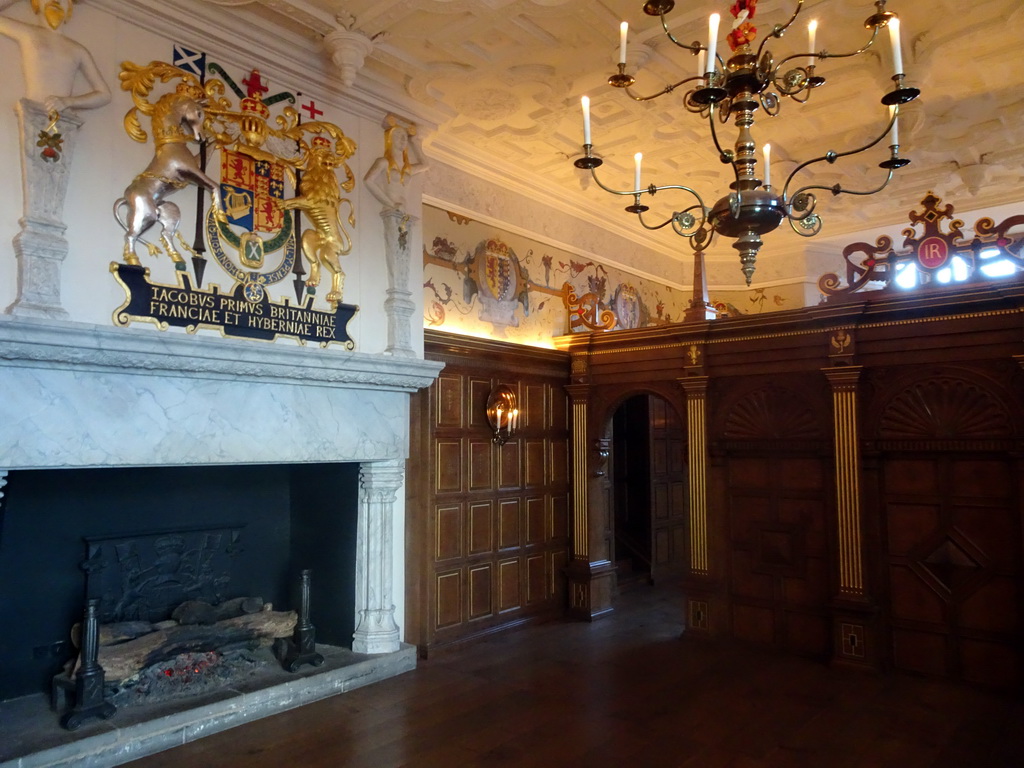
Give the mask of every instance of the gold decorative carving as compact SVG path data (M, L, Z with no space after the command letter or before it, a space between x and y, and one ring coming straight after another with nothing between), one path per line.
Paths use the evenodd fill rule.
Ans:
M708 377L700 376L679 380L686 393L687 419L687 441L688 475L690 490L690 531L691 547L690 566L693 573L706 574L709 570L707 523L707 449L706 396Z
M595 331L611 330L618 322L615 313L609 309L601 309L597 294L590 292L579 297L570 283L565 282L562 289L563 303L568 313L568 322L570 332L578 331L581 327Z

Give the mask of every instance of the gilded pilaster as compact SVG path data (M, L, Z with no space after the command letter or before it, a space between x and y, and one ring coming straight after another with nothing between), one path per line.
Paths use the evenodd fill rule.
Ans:
M588 384L576 383L565 387L570 397L572 421L571 434L572 497L571 501L572 521L570 562L567 571L569 586L569 615L588 620L610 613L615 573L614 568L594 539L603 535L608 516L606 463L610 449L609 440L600 436L592 438L590 434L589 412L591 389ZM573 359L573 379L578 381L586 376L586 358Z
M831 386L833 395L835 470L839 564L839 588L841 597L863 599L865 595L862 556L860 489L860 459L857 423L857 386L862 366L845 366L823 370Z
M686 394L687 412L687 440L689 492L689 517L691 537L690 569L693 574L707 575L709 571L707 509L708 487L707 432L706 413L708 376L691 376L679 381Z

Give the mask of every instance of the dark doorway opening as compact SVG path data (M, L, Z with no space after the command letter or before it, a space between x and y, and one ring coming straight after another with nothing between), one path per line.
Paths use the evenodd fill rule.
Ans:
M688 503L685 429L681 418L667 401L655 395L634 395L622 403L613 416L612 469L613 550L620 587L648 582L680 572L685 566L687 547L687 523Z

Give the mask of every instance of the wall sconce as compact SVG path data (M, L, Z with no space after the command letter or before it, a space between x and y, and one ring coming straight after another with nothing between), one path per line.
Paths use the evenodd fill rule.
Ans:
M517 396L514 390L505 385L499 385L491 391L487 402L486 413L488 421L494 433L493 442L502 445L513 436L519 425L519 412Z

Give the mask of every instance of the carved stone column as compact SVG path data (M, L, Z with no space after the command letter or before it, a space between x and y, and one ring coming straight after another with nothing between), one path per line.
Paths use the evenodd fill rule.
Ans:
M19 119L22 162L23 215L20 221L21 231L12 239L18 263L18 292L15 300L6 310L13 315L61 319L69 317L61 302L61 266L68 253L68 243L64 236L66 226L63 220L64 203L76 139L82 121L69 111L61 116L55 127L62 137L56 159L45 159L37 142L49 123L45 106L22 98L15 107Z
M388 323L388 344L386 352L395 356L414 357L415 353L411 343L411 319L415 311L415 304L412 299L412 294L408 287L410 266L410 236L418 219L395 209L385 209L380 212L384 228L389 285L384 306Z
M404 479L404 460L390 460L378 462L363 462L360 468L356 563L356 593L355 597L356 627L353 637L353 652L367 654L398 652L400 645L399 630L394 617L392 566L393 526L394 503Z
M608 518L608 484L606 465L610 447L609 441L601 436L591 437L588 416L590 388L587 384L575 384L565 387L570 395L572 436L571 441L572 524L571 537L571 558L567 573L569 588L569 613L576 618L592 620L612 612L612 594L614 583L614 568L601 545Z
M877 612L868 597L864 577L861 496L861 461L858 428L857 388L862 369L858 364L823 369L832 389L833 400L838 569L838 592L833 601L833 663L859 667L876 667L879 662L876 616Z

